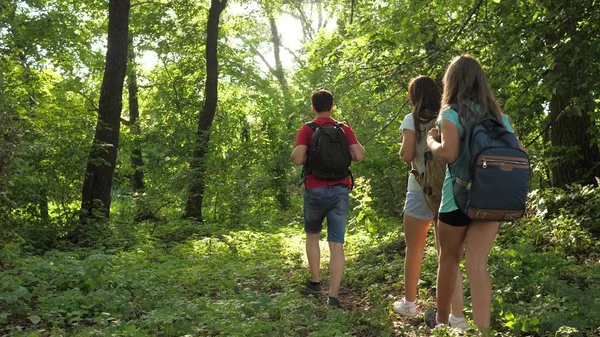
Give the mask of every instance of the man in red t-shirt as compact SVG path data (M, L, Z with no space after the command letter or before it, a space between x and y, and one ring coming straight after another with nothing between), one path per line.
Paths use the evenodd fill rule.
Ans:
M312 278L308 280L307 285L308 289L314 292L320 292L320 254L319 239L323 221L327 217L327 238L330 250L330 261L329 265L330 287L328 305L336 307L340 307L338 294L343 274L345 260L343 247L346 223L349 210L349 190L353 187L349 176L339 180L321 180L308 173L305 179L304 206L304 224L306 235L306 251ZM323 89L319 89L312 94L312 108L316 115L314 121L318 126L336 121L330 117L334 106L332 93ZM305 165L313 130L304 123L298 132L294 149L291 156L293 161L296 165ZM348 141L350 153L353 161L358 162L362 161L366 150L358 141L352 129L346 125L342 126Z

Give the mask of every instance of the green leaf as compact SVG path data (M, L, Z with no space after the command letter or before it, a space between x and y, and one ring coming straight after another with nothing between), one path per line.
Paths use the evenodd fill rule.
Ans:
M40 317L36 315L31 315L33 316L29 316L28 318L33 324L37 325L41 320L41 318Z

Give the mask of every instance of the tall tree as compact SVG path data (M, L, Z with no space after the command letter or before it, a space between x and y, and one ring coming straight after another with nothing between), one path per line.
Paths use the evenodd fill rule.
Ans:
M475 44L475 53L482 44L492 47L490 53L482 53L481 58L487 58L490 78L500 92L499 98L505 102L505 109L511 116L530 154L536 158L537 172L544 172L540 177L540 186L552 185L557 187L576 182L595 183L594 175L600 175L600 153L593 135L597 128L593 116L598 111L592 95L597 91L598 65L598 41L595 37L600 34L599 15L596 3L592 0L574 2L563 0L543 0L543 1L511 3L506 1L487 3L483 12L486 16L476 27L482 27L479 35L472 39L481 41Z
M272 74L278 81L283 100L283 113L278 113L276 117L271 119L266 128L272 144L278 144L273 148L274 152L270 170L273 177L272 182L275 192L275 197L281 209L286 211L290 206L290 194L288 190L288 181L286 172L288 167L289 143L286 133L293 129L292 119L283 117L289 115L292 108L290 92L281 60L281 50L282 46L281 39L275 18L273 3L265 3L263 5L268 18L274 55L275 67L271 66L263 59ZM277 125L285 125L282 132L282 128L278 128Z
M574 4L569 1L561 0L548 2L549 15L562 19L554 27L554 32L548 37L553 46L552 53L554 60L554 66L550 75L554 80L555 89L553 92L550 104L550 136L552 144L560 154L561 160L556 161L556 165L552 166L552 183L555 188L578 182L589 184L596 184L595 177L600 177L600 153L598 144L593 141L590 131L593 124L591 118L595 108L592 83L589 79L592 60L588 58L596 54L591 51L599 45L588 42L600 33L600 27L597 22L585 22L593 19L586 14L598 17L597 13L578 4Z
M140 196L142 196L145 190L144 173L143 169L144 163L142 152L141 135L141 129L138 121L140 114L139 108L137 74L137 67L135 59L135 49L132 38L130 38L128 58L128 69L127 80L128 92L129 120L124 123L130 127L133 138L133 148L130 155L131 165L133 172L130 177L130 181L132 190L136 195L136 219L141 220L154 218L152 211L148 209L143 201L140 201Z
M80 219L83 221L90 218L108 217L110 213L111 197L111 192L117 155L120 127L120 116L122 108L122 97L124 82L127 66L128 40L128 27L130 4L130 0L109 0L108 39L104 75L100 93L98 117L94 140L89 155L86 171L86 175L82 191L82 201ZM75 239L80 237L78 233Z
M194 150L190 164L191 175L185 213L185 217L202 220L202 205L205 189L206 159L208 152L208 146L210 139L211 126L216 112L218 97L218 44L219 24L220 16L226 5L227 0L211 0L211 5L208 16L206 38L206 74L203 107L199 117Z
M131 154L131 166L134 171L130 178L131 185L134 192L138 192L143 191L145 186L144 181L144 173L142 169L144 163L141 150L140 137L141 132L138 121L139 115L138 89L135 59L135 53L132 41L129 48L128 73L127 79L128 91L128 97L129 113L130 117L127 123L131 128L134 139L134 147Z
M269 67L274 75L277 79L279 83L281 90L285 97L289 93L288 86L283 69L281 58L281 40L276 22L273 11L267 3L266 11L269 21L270 28L271 32L271 39L273 46L274 55L275 63L275 69Z

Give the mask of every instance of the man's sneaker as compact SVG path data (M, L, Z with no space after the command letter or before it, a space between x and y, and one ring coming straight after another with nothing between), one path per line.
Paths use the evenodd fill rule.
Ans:
M465 317L462 317L458 318L452 315L450 315L449 318L449 325L454 328L457 328L462 330L466 330L468 327L468 323Z
M308 279L306 284L307 286L308 291L312 293L319 293L321 290L321 283L319 282L314 282L310 279Z
M437 313L437 309L428 309L424 314L424 320L426 324L429 328L434 329L438 324L436 316Z
M393 303L393 312L400 315L408 317L414 317L418 314L417 311L416 306L415 304L409 305L407 305L403 300L401 301L397 301Z
M327 303L329 306L338 308L340 307L340 303L338 298L332 297L328 297Z

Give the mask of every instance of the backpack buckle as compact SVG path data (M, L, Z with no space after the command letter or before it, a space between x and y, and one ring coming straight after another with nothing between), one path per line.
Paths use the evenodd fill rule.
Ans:
M475 218L480 219L486 219L487 217L488 212L483 211L479 210L478 209L476 215L475 213Z
M514 213L510 213L505 215L504 218L506 220L514 220L519 219L522 215L522 213L521 212L518 212Z
M423 189L424 194L428 195L432 195L433 191L432 192L432 187L430 186L424 186Z

